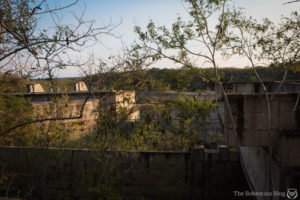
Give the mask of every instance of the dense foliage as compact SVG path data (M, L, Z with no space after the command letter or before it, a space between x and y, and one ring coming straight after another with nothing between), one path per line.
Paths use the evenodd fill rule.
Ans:
M128 120L131 110L122 108L118 111L102 108L99 110L99 117L97 121L97 128L94 133L84 136L73 144L84 147L106 149L131 150L181 150L188 149L200 144L207 146L216 147L216 145L222 143L222 137L220 132L211 132L206 128L208 123L207 119L213 109L215 109L215 105L209 101L196 101L190 97L180 96L172 101L161 104L144 105L141 109L141 115L140 120L136 121Z
M137 88L140 90L147 91L172 90L179 91L193 91L214 90L214 83L202 79L197 69L190 70L185 68L177 69L163 69L153 68L151 69L142 71L124 72L112 72L94 76L95 80L99 79L101 83L100 88L104 89L109 88L133 90ZM221 76L220 80L226 82L237 82L258 81L256 78L252 68L220 68L219 72ZM258 67L257 70L264 81L277 81L282 79L282 75L284 71L284 68L271 65L268 67ZM287 80L300 80L299 64L294 64L292 68L288 71ZM201 70L208 74L213 72L213 68L201 69ZM142 80L143 85L137 85Z

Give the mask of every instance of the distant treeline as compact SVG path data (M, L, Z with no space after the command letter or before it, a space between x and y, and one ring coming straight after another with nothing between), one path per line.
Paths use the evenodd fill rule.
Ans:
M199 69L164 69L153 68L148 70L129 72L111 72L103 74L99 74L94 76L92 81L98 89L109 89L113 88L116 89L133 90L154 91L163 90L186 91L214 90L214 83L204 78L200 75L200 70L212 78L213 78L213 68ZM221 68L219 71L222 82L249 82L257 81L254 72L252 68ZM257 70L261 77L265 81L277 81L282 79L285 71L281 68L271 66L269 67L258 67ZM300 68L297 66L288 71L287 80L300 80L300 71L295 68Z
M102 74L96 74L91 77L71 78L65 78L55 79L52 81L46 79L40 80L36 79L32 80L25 79L15 75L6 75L0 74L0 92L26 92L26 87L24 86L28 83L41 83L45 91L49 91L53 84L55 88L66 89L66 91L74 91L74 86L77 81L85 81L87 85L91 84L93 90L104 90L108 89L125 90L148 91L163 91L167 90L180 91L193 91L214 90L214 83L206 79L200 75L200 71L212 78L214 78L214 72L212 68L200 69L188 69L184 68L178 69L165 69L151 68L153 69L127 72L109 72ZM220 68L219 73L221 81L226 82L249 82L257 81L252 68ZM281 80L284 74L284 69L277 67L271 66L269 67L258 67L257 70L264 81L276 81ZM294 66L288 71L287 80L300 80L300 64Z

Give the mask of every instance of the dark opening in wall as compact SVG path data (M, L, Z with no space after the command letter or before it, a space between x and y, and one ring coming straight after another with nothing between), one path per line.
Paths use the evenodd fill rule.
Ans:
M238 136L239 136L240 139L242 136L243 131L244 127L244 101L243 96L240 96L240 97L236 99L237 111L238 111L237 114L237 128L236 128Z
M259 93L259 91L260 83L255 83L254 86L254 93Z

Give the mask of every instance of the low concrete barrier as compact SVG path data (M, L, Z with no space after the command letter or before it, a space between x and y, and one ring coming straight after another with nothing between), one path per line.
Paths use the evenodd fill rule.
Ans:
M207 150L200 146L185 152L151 152L129 151L110 151L103 153L97 150L75 149L43 148L9 147L0 147L0 168L2 173L1 192L1 196L16 197L18 193L20 197L26 199L148 199L234 199L234 195L233 191L237 190L242 191L248 189L240 164L238 152L230 150L225 146L221 146L216 150Z

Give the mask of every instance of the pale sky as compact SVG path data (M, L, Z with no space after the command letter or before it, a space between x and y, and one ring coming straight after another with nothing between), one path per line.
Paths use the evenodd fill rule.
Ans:
M122 19L122 23L114 31L114 33L122 37L123 42L129 46L137 38L133 31L134 26L137 25L144 28L151 19L159 25L165 25L167 26L171 24L175 21L178 15L183 17L183 19L188 19L188 15L184 9L183 4L181 0L81 0L75 9L80 9L81 5L86 5L86 11L85 18L88 20L96 20L98 26L102 26L111 22L116 25ZM265 17L269 18L274 22L279 23L281 15L288 15L293 11L300 11L300 2L283 5L286 2L291 0L233 0L234 6L245 8L245 13L257 19L261 19ZM100 45L87 49L87 53L92 53L96 56L107 57L111 54L114 54L121 51L122 47L121 41L112 37L102 37L102 41L105 47ZM74 70L67 70L59 74L62 76L77 76L80 74ZM247 65L240 61L232 61L229 66L240 67ZM172 67L172 63L161 63L169 66L164 66L165 67ZM162 66L156 66L159 67L164 67Z

